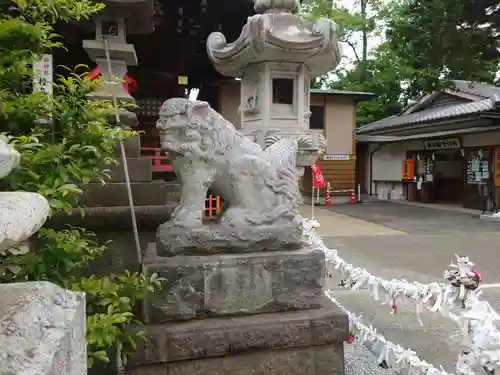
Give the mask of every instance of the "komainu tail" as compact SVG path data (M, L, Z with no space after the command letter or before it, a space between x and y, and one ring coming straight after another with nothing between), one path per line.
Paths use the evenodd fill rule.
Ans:
M273 179L267 180L266 182L276 194L276 201L272 209L266 214L258 218L248 218L253 224L261 224L269 222L273 222L280 218L295 221L300 219L297 209L301 201L301 195L298 186L299 175L296 166L296 160L298 149L298 144L296 140L292 139L281 139L266 149L266 151L269 155L269 161L276 170L276 174Z

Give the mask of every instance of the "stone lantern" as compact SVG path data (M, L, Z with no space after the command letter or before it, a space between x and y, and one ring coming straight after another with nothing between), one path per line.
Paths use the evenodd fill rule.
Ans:
M230 44L221 32L212 32L207 41L208 54L217 71L224 75L241 79L241 102L240 109L242 132L251 137L264 148L284 137L294 137L299 143L298 167L311 166L325 149L326 141L321 132L309 129L310 109L310 80L330 71L338 65L341 55L337 34L338 26L330 20L322 18L315 23L309 21L297 14L300 8L299 0L255 0L255 9L258 14L248 18L239 38Z
M95 100L111 100L115 97L118 102L135 104L135 100L125 89L122 81L127 73L127 66L138 66L138 61L135 50L134 45L126 42L127 34L145 34L153 32L153 0L104 0L106 7L104 11L92 19L93 25L89 22L86 26L95 30L95 40L83 40L83 46L91 60L95 62L102 72L102 84L90 97ZM134 113L121 109L120 114L121 122L126 125L134 127L137 123L137 117ZM108 56L111 62L108 66Z

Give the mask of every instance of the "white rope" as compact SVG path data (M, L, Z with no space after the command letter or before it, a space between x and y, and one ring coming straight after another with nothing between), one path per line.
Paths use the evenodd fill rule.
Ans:
M398 299L404 299L413 300L417 305L417 317L421 307L425 307L431 312L438 312L443 316L455 321L462 329L464 342L461 344L466 348L457 361L457 373L470 375L475 373L474 368L480 366L486 371L491 371L500 368L500 332L496 326L496 322L500 321L500 316L488 302L480 299L480 288L474 290L466 287L467 283L471 281L469 274L472 265L467 257L457 257L457 265L451 264L452 272L445 272L445 279L455 274L459 277L447 283L441 283L435 282L428 284L396 279L388 280L370 274L367 270L348 263L339 256L337 251L327 248L316 232L315 228L319 227L319 223L315 221L304 220L304 233L305 239L312 248L324 250L326 257L326 273L338 273L345 281L342 285L349 286L351 290L368 289L369 293L374 300L378 300L382 297L382 302L392 302L395 307ZM458 281L458 286L453 286Z
M439 369L423 360L419 358L414 350L405 348L388 340L373 328L362 323L360 317L345 309L333 296L334 291L326 291L325 295L345 313L348 315L349 321L350 334L359 342L366 347L376 356L378 364L386 368L391 368L398 372L404 371L405 374L450 375L441 366Z

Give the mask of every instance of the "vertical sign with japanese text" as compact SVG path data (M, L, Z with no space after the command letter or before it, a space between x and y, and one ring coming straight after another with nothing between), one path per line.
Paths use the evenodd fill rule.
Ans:
M313 187L317 189L324 188L325 186L325 181L322 174L320 169L316 162L311 166L313 177Z
M53 56L49 54L44 54L41 59L34 62L33 67L34 71L33 80L33 92L44 92L50 95L54 94L53 93Z
M496 187L500 187L500 147L498 147L494 149L493 171L494 184Z

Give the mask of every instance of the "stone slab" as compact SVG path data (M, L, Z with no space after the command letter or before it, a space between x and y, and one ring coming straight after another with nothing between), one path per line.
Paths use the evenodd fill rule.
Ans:
M84 207L84 217L78 209L73 209L69 215L64 212L56 213L46 222L45 226L56 229L61 229L65 228L69 225L81 227L94 231L121 230L127 230L132 236L131 213L130 206L116 206L114 207ZM142 206L135 206L134 210L136 217L138 227L140 231L153 231L152 241L154 241L157 226L169 219L177 204L168 204L166 205Z
M204 225L197 227L180 227L168 222L159 227L157 233L157 251L159 256L169 257L181 254L188 255L200 255L226 253L238 253L263 251L274 251L299 249L302 245L302 230L299 231L296 223L276 223L272 225L233 227L224 226L217 223Z
M124 142L126 157L133 158L137 158L141 157L141 146L140 135L136 135L125 139ZM117 143L115 147L115 153L117 156L121 156L121 153L119 144Z
M84 206L91 207L101 207L128 206L129 204L127 188L125 183L109 183L105 185L98 183L91 183L80 186L83 191L79 202ZM153 181L151 182L139 182L131 183L132 194L135 206L144 206L163 205L167 204L168 198L168 185L161 181Z
M150 182L152 179L152 164L151 160L143 158L127 158L127 165L131 182ZM125 182L125 176L124 169L120 160L118 164L114 165L108 166L110 178L106 182Z
M324 307L319 309L290 312L263 314L226 318L217 318L167 324L146 326L146 332L147 342L140 344L135 357L130 363L134 366L167 363L213 357L220 357L243 354L261 350L269 351L294 348L339 344L349 338L348 317L325 296Z
M322 286L324 281L324 252L303 247L301 250L203 256L179 256L167 258L157 257L147 257L145 263L146 274L156 273L167 279L162 289L148 301L145 310L148 323L153 324L179 320L186 320L213 317L320 308L323 300ZM151 248L147 253L155 253Z
M204 359L195 361L191 360L164 364L156 364L129 368L126 375L344 375L344 350L342 344L329 345L268 351L254 352L248 354Z
M26 282L0 285L0 355L0 373L11 375L87 375L87 360L85 336L85 297L83 293L70 292L48 282Z

